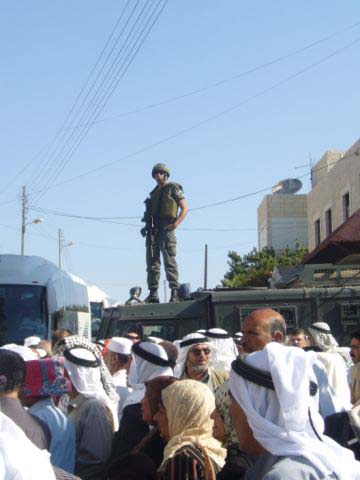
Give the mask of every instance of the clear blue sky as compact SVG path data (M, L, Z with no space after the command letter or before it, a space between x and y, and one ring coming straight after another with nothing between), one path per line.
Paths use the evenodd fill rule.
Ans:
M85 139L55 182L42 196L35 195L35 176L47 171L36 155L52 141L79 93L125 4L124 0L100 2L92 0L62 1L22 1L3 4L0 21L1 51L1 110L0 253L20 253L21 185L27 184L30 193L29 203L48 209L85 216L108 217L134 216L140 218L122 222L137 225L143 212L143 200L154 185L150 170L156 162L166 162L172 171L171 178L182 184L190 208L211 204L269 187L282 179L306 173L306 169L295 170L295 166L307 164L309 152L316 162L328 148L348 149L359 137L359 42L339 52L360 37L360 26L349 27L360 21L360 5L357 0L292 2L286 1L195 0L169 1L151 32L99 118L104 121L94 124ZM57 230L61 228L67 241L74 241L75 245L64 250L64 267L104 289L115 299L125 300L130 286L137 284L146 289L145 255L144 242L136 226L104 223L40 214L30 211L29 220L41 216L46 222L28 227L25 248L27 254L41 255L57 263ZM205 242L209 247L209 287L216 286L225 274L228 250L246 253L257 244L257 208L263 193L220 206L190 212L178 232L178 258L182 282L190 282L194 290L203 284L203 254ZM202 92L153 108L141 108L198 90ZM233 110L180 135L177 133L229 109ZM287 55L283 60L243 76L239 74ZM77 179L73 177L111 162L117 163ZM137 154L135 152L176 134L174 138ZM271 87L319 62L317 66L275 87ZM296 54L299 49L339 32L332 37ZM196 229L231 229L235 231L193 231ZM309 191L309 180L305 178L303 192ZM226 79L230 80L215 87L204 89ZM136 0L130 0L129 8L136 5ZM137 113L120 115L138 109Z

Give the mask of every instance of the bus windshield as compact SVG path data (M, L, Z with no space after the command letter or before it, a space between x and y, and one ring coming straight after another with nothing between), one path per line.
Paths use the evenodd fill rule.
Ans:
M0 346L11 343L23 344L24 339L29 336L35 335L41 338L47 338L47 320L46 297L46 291L45 287L33 285L0 285Z

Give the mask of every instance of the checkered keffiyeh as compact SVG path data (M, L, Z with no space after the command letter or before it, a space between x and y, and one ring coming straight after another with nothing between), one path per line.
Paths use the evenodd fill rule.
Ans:
M95 356L100 362L101 381L104 389L107 395L111 401L116 402L118 398L112 378L110 373L108 369L105 364L103 357L97 346L85 338L77 335L61 338L55 345L53 349L55 355L62 356L64 351L73 349L74 348L84 348L92 352Z

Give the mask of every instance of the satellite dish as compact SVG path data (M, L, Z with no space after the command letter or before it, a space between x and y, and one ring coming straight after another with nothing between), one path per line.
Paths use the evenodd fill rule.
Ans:
M302 183L299 179L293 178L288 178L277 183L272 189L272 193L275 194L294 194L299 191L302 187Z

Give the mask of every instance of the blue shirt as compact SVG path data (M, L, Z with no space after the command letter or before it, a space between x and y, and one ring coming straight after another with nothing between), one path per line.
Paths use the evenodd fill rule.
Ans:
M75 454L76 444L75 429L72 421L61 412L54 404L51 398L49 397L36 402L33 406L30 407L29 412L37 417L47 424L51 432L51 441L49 450L51 454L51 463L55 466L73 474L75 465Z

